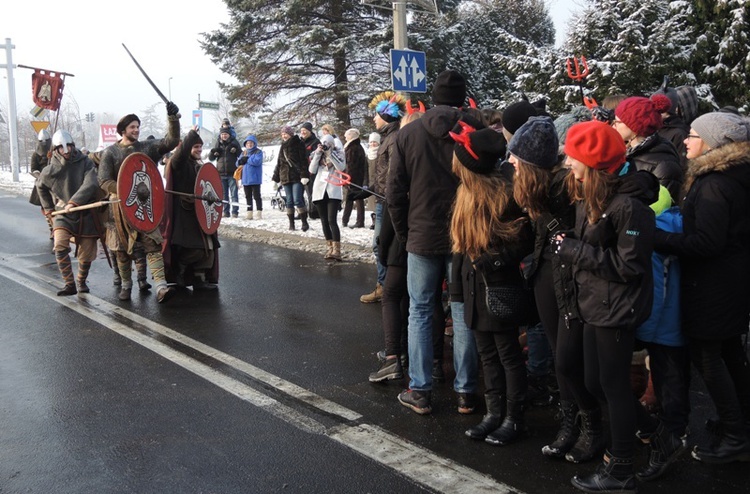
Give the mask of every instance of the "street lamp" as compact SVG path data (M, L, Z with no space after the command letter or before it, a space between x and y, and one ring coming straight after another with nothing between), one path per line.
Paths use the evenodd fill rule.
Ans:
M168 86L169 98L170 102L172 100L171 93L171 81L173 78L174 77L169 77L168 82Z

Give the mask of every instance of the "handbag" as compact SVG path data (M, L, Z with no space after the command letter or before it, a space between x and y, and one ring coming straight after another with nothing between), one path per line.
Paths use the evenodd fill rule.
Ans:
M488 285L483 272L482 274L485 284L485 303L488 311L493 316L502 324L511 325L522 325L528 323L532 316L534 303L533 292L519 285L502 284Z
M244 166L245 165L242 165L238 166L233 175L233 178L238 181L241 180L242 176L242 170Z

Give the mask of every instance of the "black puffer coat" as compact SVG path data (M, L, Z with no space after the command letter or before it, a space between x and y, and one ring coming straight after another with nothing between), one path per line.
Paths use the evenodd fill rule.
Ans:
M309 178L308 163L307 154L304 145L298 135L294 135L282 143L280 148L276 166L273 173L272 181L283 184L287 184L300 182L302 178Z
M210 160L216 160L216 167L220 175L226 177L232 177L237 167L236 163L241 153L243 148L235 137L230 137L223 142L220 138L215 147L210 150Z
M591 225L586 216L586 204L580 200L576 206L576 224L573 239L568 235L562 243L558 254L563 261L573 263L573 270L579 314L584 322L597 327L618 329L623 328L635 329L647 319L651 312L653 297L653 283L652 260L655 224L654 212L648 207L654 196L654 191L632 190L624 179L599 220ZM626 187L629 193L623 193Z
M681 268L681 299L683 331L688 337L709 340L720 340L747 332L750 312L750 142L729 144L713 150L690 162L686 186L688 190L682 205L683 234L657 231L655 248L660 252L679 255Z
M637 146L628 150L627 159L639 170L649 171L655 175L661 184L667 188L674 202L678 202L684 178L684 173L676 150L672 144L657 134L654 134Z
M458 185L458 179L452 171L454 141L448 134L462 117L462 112L456 108L445 106L437 106L427 111L424 116L401 129L397 133L391 156L386 192L386 200L396 233L401 241L405 241L407 252L425 256L448 255L452 252L449 230L451 209Z

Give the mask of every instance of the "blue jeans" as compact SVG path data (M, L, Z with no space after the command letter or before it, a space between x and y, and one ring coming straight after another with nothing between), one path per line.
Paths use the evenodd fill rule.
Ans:
M373 237L372 248L375 255L377 272L377 283L384 287L387 266L382 265L379 259L378 252L377 238L379 237L382 225L384 203L377 202L375 206L375 219Z
M552 352L547 335L541 322L533 326L529 326L526 331L528 351L527 371L530 376L547 376L552 368Z
M293 182L283 185L286 197L286 206L287 210L296 207L306 210L305 202L303 197L304 189L303 185L299 182Z
M234 203L238 203L238 189L236 181L232 176L221 176L221 180L223 189L223 197L225 201L230 201ZM223 215L227 218L230 214L230 205L225 202ZM236 204L231 207L233 215L239 214L239 205Z
M412 390L423 391L430 391L432 387L433 341L433 325L432 320L435 304L442 302L436 298L438 294L437 288L442 282L446 274L450 272L452 255L432 256L422 256L408 252L407 263L407 286L410 302L408 326L409 368L410 382L409 386ZM459 351L455 347L454 341L454 352Z
M464 313L464 303L451 301L450 305L453 322L453 353L454 367L456 374L454 385L454 390L459 393L473 393L477 391L478 369L478 355L475 337L469 327L465 324Z

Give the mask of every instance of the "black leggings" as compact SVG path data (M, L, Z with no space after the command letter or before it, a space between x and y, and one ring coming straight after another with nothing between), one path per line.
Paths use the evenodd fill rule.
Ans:
M386 355L399 355L406 352L407 333L406 328L408 324L409 298L407 290L406 267L393 265L388 267L384 283L381 303Z
M341 201L340 199L332 199L325 193L324 198L314 203L320 217L321 225L325 239L336 242L340 242L340 232L337 220L337 216L340 209Z
M527 375L522 352L518 339L518 331L511 331L491 332L474 330L473 332L482 366L486 394L506 395L508 402L524 403L526 397L527 385Z
M634 437L636 429L636 406L640 406L631 389L630 380L631 363L634 346L634 330L597 327L584 323L583 328L583 341L585 380L587 389L593 394L605 400L608 404L611 440L610 452L616 458L632 458L634 453Z
M249 185L243 186L244 192L246 197L246 201L248 206L246 211L253 211L253 206L252 201L255 200L256 208L258 212L263 210L262 204L261 193L261 184L256 185Z
M591 410L598 407L598 400L586 388L584 377L583 338L583 325L581 319L573 319L566 322L559 312L552 273L552 264L547 260L541 258L535 278L534 293L539 316L546 333L555 358L555 370L560 392L560 399L566 401L574 400L581 410Z

